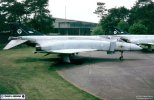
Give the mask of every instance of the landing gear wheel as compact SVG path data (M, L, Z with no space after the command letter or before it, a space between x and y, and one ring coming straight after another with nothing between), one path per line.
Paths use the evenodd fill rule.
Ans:
M124 59L123 55L123 51L121 51L121 55L119 59L120 59L120 61L124 60L123 57Z
M150 45L148 45L148 51L152 51L152 46Z
M122 55L119 59L121 60L119 61L123 61L124 60Z

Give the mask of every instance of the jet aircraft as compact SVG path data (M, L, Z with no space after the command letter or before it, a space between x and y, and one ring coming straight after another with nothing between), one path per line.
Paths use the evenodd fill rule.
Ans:
M150 52L152 50L152 46L154 46L154 35L132 35L121 30L117 28L114 28L115 32L115 33L119 33L121 35L113 35L112 38L118 38L116 39L121 40L127 43L133 43L139 45L145 46L149 48L147 48Z
M113 40L99 36L47 36L33 29L27 27L19 23L12 23L10 24L11 28L11 35L10 39L11 41L6 45L4 49L9 49L26 42L29 42L35 44L36 51L34 52L37 53L46 53L46 55L53 53L61 54L64 62L66 62L70 63L71 61L71 56L77 53L91 51L107 51L109 55L110 54L120 50L121 54L120 58L122 61L123 57L123 51L128 51L139 50L143 49L141 47L135 44L122 42L117 41L117 39Z

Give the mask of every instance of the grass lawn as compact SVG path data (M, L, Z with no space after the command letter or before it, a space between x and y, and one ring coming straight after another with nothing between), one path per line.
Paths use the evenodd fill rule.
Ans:
M24 94L26 95L26 99L33 99L31 100L38 99L62 99L66 100L70 99L83 100L96 100L99 99L77 88L66 81L60 76L58 74L56 71L55 65L53 64L55 59L54 58L58 57L55 55L50 55L45 57L41 54L33 54L33 48L31 48L25 47L27 48L22 48L7 50L6 51L0 50L0 94L10 94L17 93Z

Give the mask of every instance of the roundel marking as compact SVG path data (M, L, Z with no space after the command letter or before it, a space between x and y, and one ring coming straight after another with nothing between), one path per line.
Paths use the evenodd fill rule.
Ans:
M21 34L22 32L21 28L20 30L19 28L17 31L18 34Z

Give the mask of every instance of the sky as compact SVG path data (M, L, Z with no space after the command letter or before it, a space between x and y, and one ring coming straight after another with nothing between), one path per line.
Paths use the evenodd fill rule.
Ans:
M66 19L78 20L82 21L93 22L97 22L95 23L99 22L100 18L98 17L97 16L97 15L93 13L97 7L97 2L104 2L107 9L110 9L111 8L123 6L129 9L134 5L137 0L49 0L49 7L48 7L53 17L61 18L65 18L66 16Z

